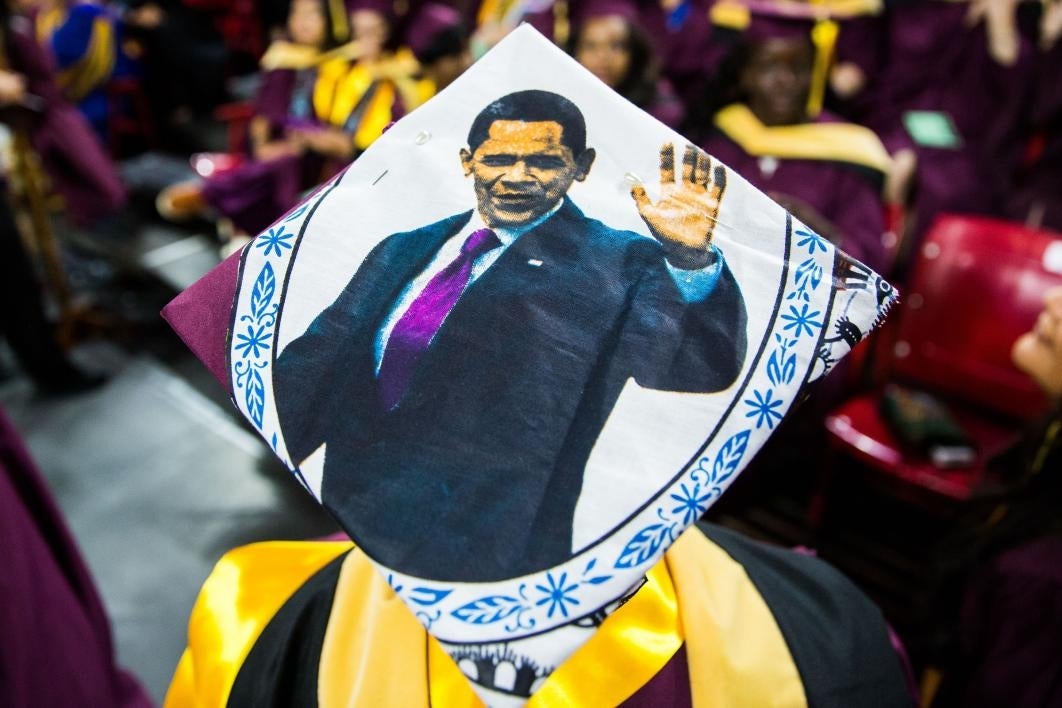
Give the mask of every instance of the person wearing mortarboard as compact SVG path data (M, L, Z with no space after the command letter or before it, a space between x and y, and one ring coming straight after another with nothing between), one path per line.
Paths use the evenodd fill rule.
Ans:
M671 128L678 129L685 119L686 109L668 80L660 76L660 65L650 40L640 25L640 17L636 5L630 0L601 0L580 5L571 42L571 54L584 66L605 83L636 105Z
M732 12L743 18L741 34L728 58L715 101L729 103L716 112L702 148L746 176L753 184L779 201L807 225L873 269L888 269L883 241L884 213L881 192L890 163L887 152L870 129L841 121L822 108L833 37L820 29L832 21L782 10L778 4L763 4L752 7L733 5Z
M239 233L256 234L293 203L301 192L328 177L374 140L392 118L396 92L392 84L375 80L353 57L376 56L380 50L371 34L363 43L352 39L351 16L342 0L294 0L290 7L287 39L275 41L262 58L263 78L255 103L255 114L249 125L251 160L230 171L197 182L177 184L163 191L157 201L161 215L178 221L212 212L231 221Z
M103 141L108 140L108 122L112 106L106 90L112 79L137 76L140 72L139 63L123 41L124 25L113 11L98 3L64 0L19 0L18 5L27 10L35 25L38 41L50 49L58 68L57 81L64 96L77 106Z
M423 5L414 17L407 31L406 42L420 65L421 74L430 82L429 92L433 95L445 88L472 64L468 32L461 15L456 9L438 2L430 2Z

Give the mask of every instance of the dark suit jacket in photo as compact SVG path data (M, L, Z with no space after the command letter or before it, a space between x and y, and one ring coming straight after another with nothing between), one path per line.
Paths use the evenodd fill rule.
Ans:
M375 337L404 288L429 264L442 245L469 223L471 211L382 240L370 253L340 295L277 357L273 387L284 441L295 465L326 443L322 499L366 552L389 568L420 577L442 580L488 581L513 577L556 565L570 558L573 517L588 457L626 381L657 390L708 393L728 388L741 370L746 351L746 309L737 284L725 263L715 289L702 302L686 302L669 274L661 243L633 232L616 230L587 217L569 199L545 222L519 237L462 295L422 357L401 404L388 413L377 403L374 352Z

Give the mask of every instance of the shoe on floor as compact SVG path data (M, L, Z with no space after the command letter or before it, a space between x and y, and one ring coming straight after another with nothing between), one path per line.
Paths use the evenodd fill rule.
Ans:
M156 199L156 208L160 215L165 219L172 222L184 222L203 215L209 207L202 194L201 183L193 181L180 183L170 186L162 190Z

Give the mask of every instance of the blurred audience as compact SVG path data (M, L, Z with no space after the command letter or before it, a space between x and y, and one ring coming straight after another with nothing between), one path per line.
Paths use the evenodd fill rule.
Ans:
M1023 146L1022 136L1016 133L1028 104L1034 76L1035 44L1025 31L1018 15L1035 8L1035 4L1016 0L973 0L966 2L923 0L892 5L883 24L885 60L867 82L860 121L877 132L896 161L889 191L891 200L910 202L911 210L901 260L914 253L936 215L945 211L999 216L1015 162Z
M867 265L882 272L888 265L882 239L884 228L884 208L881 196L883 178L889 167L889 156L872 132L809 105L813 92L821 90L825 77L815 73L816 49L811 37L814 21L755 12L749 25L724 62L708 101L720 106L701 146L774 198L821 237L830 240Z
M250 160L231 171L216 175L203 182L178 184L160 193L158 201L159 212L168 219L178 221L205 214L211 207L220 217L230 219L236 228L246 233L257 233L292 205L301 191L323 179L327 161L349 161L355 152L349 123L357 101L350 91L336 90L339 79L349 66L349 60L334 51L350 39L350 23L345 9L325 0L293 0L288 17L287 38L275 41L262 59L263 76L248 129L250 140Z

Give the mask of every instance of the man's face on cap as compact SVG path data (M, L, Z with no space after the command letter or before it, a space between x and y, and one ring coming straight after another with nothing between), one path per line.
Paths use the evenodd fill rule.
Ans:
M594 158L594 150L588 149L576 156L563 141L563 126L555 121L532 122L497 120L490 127L487 139L472 152L465 148L460 152L466 176L472 175L480 213L487 224L493 227L519 226L544 214L566 194L573 181L583 181L586 177Z

